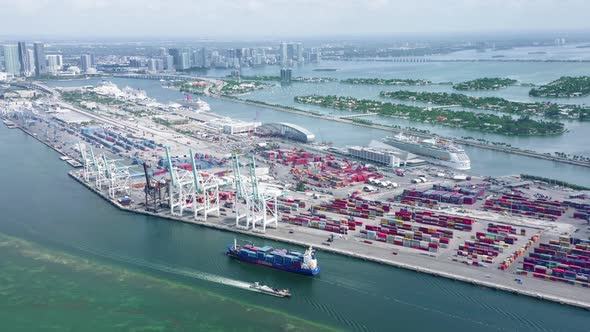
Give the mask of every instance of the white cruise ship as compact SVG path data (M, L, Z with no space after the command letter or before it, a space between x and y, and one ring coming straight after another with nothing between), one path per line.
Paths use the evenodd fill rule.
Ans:
M406 151L416 155L428 162L460 170L469 170L471 167L470 159L462 148L449 141L440 138L422 139L401 134L391 137L386 137L383 142L398 149Z
M186 94L186 99L179 101L179 103L186 107L191 108L196 108L195 111L198 112L207 112L211 110L209 104L199 98L195 99L190 99L190 95Z

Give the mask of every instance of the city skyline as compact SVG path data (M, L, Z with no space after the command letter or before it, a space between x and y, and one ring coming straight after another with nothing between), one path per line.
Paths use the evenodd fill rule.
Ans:
M533 1L520 0L472 1L457 0L443 3L433 0L422 0L410 2L387 0L360 1L356 0L338 1L331 0L314 2L308 0L288 1L259 0L214 2L177 0L172 3L158 0L117 2L112 0L94 1L38 1L26 0L15 2L0 0L0 6L4 9L0 14L0 30L5 37L10 35L48 37L68 36L105 37L167 37L234 36L238 37L259 36L277 37L285 36L354 35L378 35L432 32L436 33L524 31L561 31L590 29L590 25L586 18L586 2L579 0L555 0ZM133 17L142 17L142 21L150 24L138 23ZM30 24L22 25L22 20L28 20Z

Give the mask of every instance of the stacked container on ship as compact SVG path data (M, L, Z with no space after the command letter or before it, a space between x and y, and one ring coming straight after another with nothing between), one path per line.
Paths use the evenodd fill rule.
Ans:
M317 261L314 250L311 246L303 253L292 251L285 249L274 249L268 246L262 247L258 247L251 245L238 246L235 239L234 243L227 245L227 255L231 257L239 260L280 270L307 275L316 275L321 271Z

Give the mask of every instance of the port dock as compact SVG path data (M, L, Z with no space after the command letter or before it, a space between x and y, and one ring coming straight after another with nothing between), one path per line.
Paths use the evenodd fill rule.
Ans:
M578 300L580 294L577 287L572 287L553 289L556 285L528 278L525 283L512 286L514 275L508 274L503 277L494 273L493 278L499 281L494 282L482 275L480 271L444 262L438 262L430 257L413 255L402 260L398 254L395 260L386 257L394 257L388 249L384 250L378 247L372 248L361 245L354 241L344 242L341 248L334 245L327 246L323 244L325 237L325 233L312 233L297 231L297 239L289 233L289 229L279 229L264 233L253 232L235 227L233 220L228 218L217 221L198 221L189 216L185 217L172 216L166 213L156 213L125 206L109 198L107 194L98 190L84 181L75 171L70 171L69 176L119 209L130 212L196 225L239 234L267 239L304 247L312 246L320 252L327 252L413 271L493 289L576 307L590 311L590 300ZM425 267L423 266L435 266L438 268Z

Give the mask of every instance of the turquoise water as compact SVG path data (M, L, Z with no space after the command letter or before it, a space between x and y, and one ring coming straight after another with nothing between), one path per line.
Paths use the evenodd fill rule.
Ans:
M118 210L67 176L68 166L59 160L56 153L20 131L0 127L0 156L6 157L0 165L0 181L4 188L0 194L0 256L0 308L1 325L8 331L54 330L190 331L203 330L232 331L270 331L291 330L308 331L330 329L357 331L565 331L587 331L590 317L586 311L393 268L319 252L322 274L315 277L300 276L230 260L224 254L225 244L233 242L233 234L152 217L136 215ZM257 281L291 289L295 297L287 300L256 294L239 287L240 283ZM264 245L294 248L276 242L240 237Z

